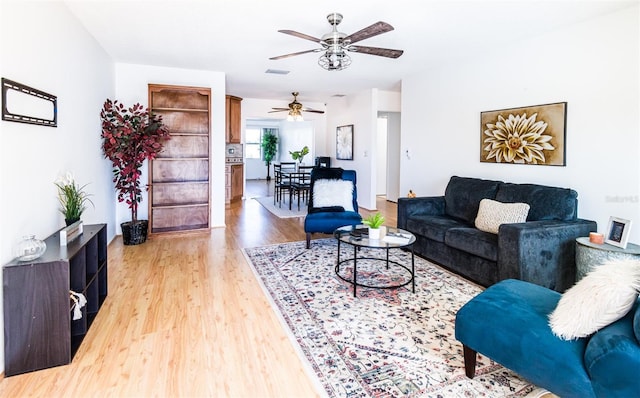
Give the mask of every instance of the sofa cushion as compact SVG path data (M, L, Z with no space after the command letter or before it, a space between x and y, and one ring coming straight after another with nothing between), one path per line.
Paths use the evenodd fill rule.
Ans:
M571 189L565 188L552 187L534 184L524 184L504 183L500 185L494 200L511 203L518 202L528 203L530 208L527 221L557 220L564 221L568 221L577 219L577 192Z
M485 198L494 199L498 190L498 186L502 183L499 181L485 180L481 179L464 177L452 176L445 190L445 214L473 225L478 211L480 201Z
M549 323L554 334L563 339L568 340L586 337L626 315L637 300L640 289L640 260L611 260L595 268L563 294L556 308L549 316Z
M445 243L449 246L457 249L483 258L492 261L497 261L498 251L498 235L482 231L475 228L451 228L446 232L445 239Z
M469 227L469 225L460 221L444 216L418 215L407 218L406 229L417 235L423 236L429 239L443 243L445 242L445 234L449 229L459 227Z
M498 233L500 225L504 224L525 222L531 205L524 203L504 203L488 199L481 199L478 214L475 220L475 225L479 230L496 234Z

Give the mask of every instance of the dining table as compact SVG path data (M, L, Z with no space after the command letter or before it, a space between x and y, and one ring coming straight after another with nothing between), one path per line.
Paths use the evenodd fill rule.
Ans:
M274 199L281 208L282 200L287 197L281 194L284 191L288 191L289 203L289 210L292 210L294 196L297 196L298 211L300 208L300 203L301 197L308 202L308 196L310 189L310 180L311 170L316 166L310 166L295 164L291 165L289 164L282 163L274 165L275 182L274 193Z

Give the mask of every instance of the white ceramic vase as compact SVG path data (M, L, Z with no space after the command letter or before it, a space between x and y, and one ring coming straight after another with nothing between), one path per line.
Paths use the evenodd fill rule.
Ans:
M368 235L369 239L374 240L379 240L380 238L380 232L381 232L380 228L373 228L369 227L368 230Z

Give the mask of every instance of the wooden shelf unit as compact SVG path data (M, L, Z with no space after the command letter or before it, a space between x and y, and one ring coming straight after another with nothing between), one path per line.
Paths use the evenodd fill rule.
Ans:
M65 246L59 245L59 231L46 239L46 252L39 258L32 261L21 262L14 260L3 267L5 375L9 376L70 363L108 295L107 244L106 224L83 225L83 234ZM72 313L73 303L70 299L70 290L84 295L88 301L82 309L82 318L73 321Z
M164 149L155 160L150 162L149 173L149 233L157 233L209 229L210 199L210 118L211 90L207 88L149 84L149 105L152 113L162 115L164 123L168 126L171 138L166 144Z

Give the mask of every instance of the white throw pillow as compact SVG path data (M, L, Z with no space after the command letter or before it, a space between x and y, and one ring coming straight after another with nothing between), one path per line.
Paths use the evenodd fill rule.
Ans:
M317 208L320 207L342 206L346 211L354 211L353 204L353 182L349 180L327 179L320 179L315 181L313 191L313 206Z
M482 199L479 204L479 208L475 223L476 228L482 231L498 234L500 224L515 223L521 223L526 221L530 207L528 203L504 203L488 199Z
M563 294L556 308L549 316L549 324L554 334L563 340L571 340L586 337L626 315L630 310L637 299L640 288L640 260L612 260L596 267Z

